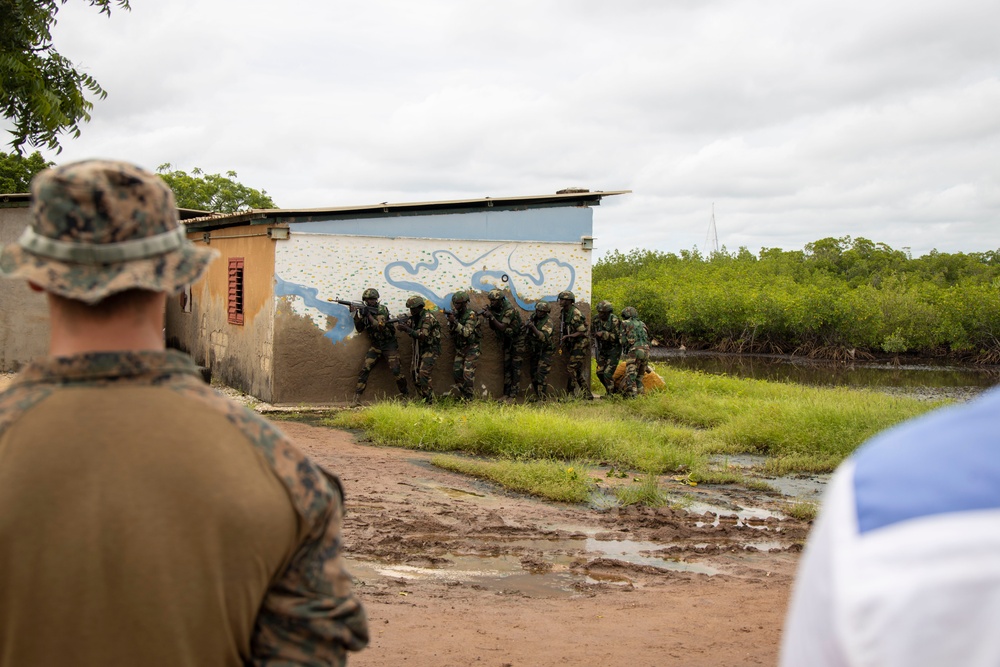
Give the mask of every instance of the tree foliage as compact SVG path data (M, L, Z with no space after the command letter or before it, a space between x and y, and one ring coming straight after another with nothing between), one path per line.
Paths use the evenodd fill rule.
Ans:
M222 213L229 213L252 209L270 209L278 208L264 190L258 190L242 185L234 180L237 176L236 171L228 171L225 176L218 174L206 174L199 168L192 169L190 174L180 170L173 170L171 164L166 163L159 166L157 171L161 177L173 190L178 207Z
M27 157L15 153L7 154L0 151L0 193L23 193L28 192L31 179L38 173L54 164L45 160L38 151Z
M678 254L638 249L626 254L613 252L594 264L594 300L608 299L619 308L633 304L656 337L667 343L725 351L791 353L836 358L891 354L951 355L1000 364L1000 250L977 253L941 253L936 250L918 258L864 238L825 238L805 245L804 251L763 248L757 257L744 248L733 254L724 249L704 258L694 250Z
M108 95L94 78L75 69L72 63L54 48L51 33L60 6L69 0L0 0L0 109L5 117L14 122L12 146L18 154L25 144L34 147L44 146L60 152L59 134L68 133L75 137L80 135L79 123L90 121L93 104L88 97L93 96L103 99ZM130 10L129 0L88 0L90 6L99 8L100 13L110 16L112 3L125 10Z

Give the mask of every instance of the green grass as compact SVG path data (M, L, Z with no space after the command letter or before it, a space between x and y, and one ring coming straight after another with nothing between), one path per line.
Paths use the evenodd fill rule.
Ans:
M633 400L557 401L541 404L512 405L487 402L460 403L446 400L433 405L387 401L356 410L303 415L280 415L275 418L298 420L318 425L359 430L374 444L403 447L439 453L458 452L487 459L479 462L443 456L441 467L466 465L465 473L492 480L512 489L559 500L583 497L577 481L557 472L597 464L646 475L683 474L691 481L704 484L738 484L752 490L769 490L766 482L743 472L710 464L711 456L751 453L767 458L754 472L769 475L830 472L860 444L879 431L941 405L868 391L804 386L734 378L659 367L667 387ZM656 503L658 496L648 487L636 502Z
M478 478L492 481L512 490L561 502L578 503L585 502L595 485L585 465L580 463L569 465L563 462L548 460L522 461L469 459L448 455L438 455L431 459L432 465Z

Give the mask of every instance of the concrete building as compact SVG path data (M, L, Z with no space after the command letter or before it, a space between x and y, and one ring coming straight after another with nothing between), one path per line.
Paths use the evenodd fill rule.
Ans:
M549 195L393 204L335 208L258 210L190 219L186 223L190 240L218 249L222 259L214 262L205 278L167 306L167 344L186 351L225 383L274 404L335 404L351 400L368 338L355 332L348 308L335 300L360 301L363 289L374 286L393 315L406 314L405 300L419 293L431 309L450 308L450 296L459 289L471 291L473 309L484 307L488 290L499 288L528 315L538 300L554 301L560 290L573 290L588 321L590 315L593 209L604 197L629 191L595 192L573 189ZM477 371L477 384L485 395L502 394L501 355L492 331L483 325L483 353ZM371 400L398 393L384 361L372 373L364 399ZM434 390L440 395L450 389L453 348L446 335L445 347L434 373ZM558 355L549 381L558 391L566 389L565 361ZM403 368L411 364L409 336L399 335ZM525 366L522 388L529 386Z

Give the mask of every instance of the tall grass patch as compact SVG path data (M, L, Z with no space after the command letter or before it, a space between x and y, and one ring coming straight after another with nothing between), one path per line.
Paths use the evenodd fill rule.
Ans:
M439 455L431 458L431 465L494 482L512 490L560 502L581 503L586 502L595 484L583 462L563 462L548 460L522 461L501 460L497 461L470 459L447 455Z

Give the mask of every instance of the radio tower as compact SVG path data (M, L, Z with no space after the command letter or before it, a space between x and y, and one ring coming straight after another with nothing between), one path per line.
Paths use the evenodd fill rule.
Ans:
M713 202L711 218L706 237L705 245L708 256L719 251L716 223L714 213L714 204Z

